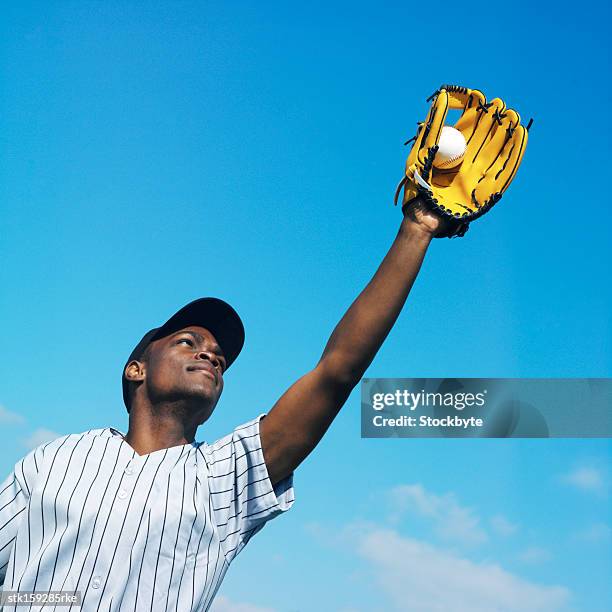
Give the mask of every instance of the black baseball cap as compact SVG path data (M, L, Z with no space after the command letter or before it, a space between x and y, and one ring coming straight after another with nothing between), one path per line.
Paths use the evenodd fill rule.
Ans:
M131 361L140 359L150 343L187 326L196 325L206 328L212 333L223 351L226 361L226 371L237 358L244 344L245 335L243 323L235 310L227 303L220 299L212 297L204 297L191 302L180 309L162 325L147 332L133 350L123 368L122 376L123 398L125 404L129 411L129 382L125 376L125 368Z

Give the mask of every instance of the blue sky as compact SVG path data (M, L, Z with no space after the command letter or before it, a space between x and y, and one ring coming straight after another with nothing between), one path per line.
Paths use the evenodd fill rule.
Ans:
M403 314L367 374L371 377L609 377L611 373L610 207L600 186L609 184L609 9L603 2L494 5L315 2L81 2L18 2L4 7L0 31L0 129L2 160L0 167L0 316L4 324L0 372L1 471L6 474L29 447L50 436L108 426L127 428L120 390L120 366L142 334L192 298L215 294L233 303L248 330L245 350L227 376L224 397L198 438L211 441L270 407L288 386L315 364L334 325L374 272L397 231L401 215L391 204L407 151L402 145L426 113L425 98L443 81L477 87L535 120L521 171L500 204L459 240L435 240ZM216 612L338 612L466 610L609 611L612 556L610 469L611 443L607 440L361 440L359 432L359 398L356 390L320 446L295 474L297 503L287 515L271 523L236 560L222 588Z

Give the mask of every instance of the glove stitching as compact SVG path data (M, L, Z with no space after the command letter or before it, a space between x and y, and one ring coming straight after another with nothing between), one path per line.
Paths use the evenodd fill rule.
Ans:
M512 171L509 175L506 181L500 190L502 194L513 179L516 172L522 160L523 151L525 144L526 139L525 137L527 132L525 130L522 135L522 139L520 145L519 153L517 156L514 167ZM514 149L515 144L512 148ZM508 159L510 159L510 154Z
M494 121L498 121L497 122L501 127L502 123L502 119L506 117L508 113L501 113L500 114L499 109L496 109L494 114L493 117Z
M508 156L501 168L496 174L493 180L497 180L501 174L505 169L509 161L513 151L515 147L515 144L513 144L508 154Z
M474 128L471 134L466 143L466 146L469 145L478 128L481 119L483 115L482 113L478 113L474 127ZM478 104L481 107L481 103L479 99ZM477 113L478 111L480 109L477 109Z

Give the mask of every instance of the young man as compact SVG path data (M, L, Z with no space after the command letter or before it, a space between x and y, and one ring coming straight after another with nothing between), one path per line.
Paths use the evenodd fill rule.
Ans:
M22 460L0 488L0 583L6 591L77 591L82 595L81 610L207 611L232 560L267 521L289 509L293 502L292 472L315 447L370 364L401 311L433 236L464 235L470 221L487 212L500 198L516 174L527 144L527 130L516 113L497 98L488 103L481 91L446 84L435 92L427 120L419 126L400 187L404 186L403 218L398 234L374 276L336 326L316 366L292 385L270 410L211 445L194 442L197 427L210 417L222 392L224 373L238 355L244 342L244 329L236 312L223 301L207 297L187 305L160 327L148 332L134 350L123 370L124 400L130 414L128 432L124 435L111 428L66 436L38 448ZM435 172L434 161L448 108L464 111L457 124L467 142L460 170Z
M239 316L227 303L208 297L185 306L161 327L148 332L130 356L123 372L124 399L129 413L129 428L125 435L111 428L66 436L35 449L21 461L0 488L0 581L5 591L80 591L83 610L123 610L172 611L207 610L232 560L267 521L289 509L293 502L293 471L315 447L366 370L401 311L430 242L444 220L416 205L402 221L398 234L377 272L335 328L316 367L295 382L267 413L235 429L233 433L210 445L193 441L198 427L210 417L222 393L224 374L242 348L245 334Z

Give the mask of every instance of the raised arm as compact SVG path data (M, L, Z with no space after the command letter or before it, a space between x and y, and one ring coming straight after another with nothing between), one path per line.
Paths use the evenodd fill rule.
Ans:
M316 367L293 384L276 403L261 423L260 432L265 461L272 482L276 483L291 473L315 447L370 364L397 319L419 271L431 239L441 228L442 220L418 203L407 209L409 216L404 217L395 240L373 277L342 318L334 330Z

